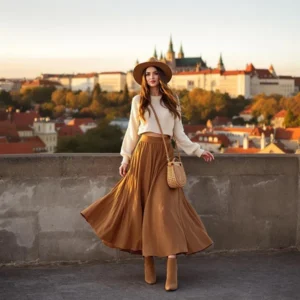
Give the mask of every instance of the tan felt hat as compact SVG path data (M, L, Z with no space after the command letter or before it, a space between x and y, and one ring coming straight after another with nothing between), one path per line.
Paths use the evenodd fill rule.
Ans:
M172 77L172 72L170 68L167 64L160 61L154 57L152 57L147 61L136 65L133 71L133 76L136 82L141 86L143 73L145 69L151 66L160 68L163 72L165 76L165 80L167 84L171 79Z

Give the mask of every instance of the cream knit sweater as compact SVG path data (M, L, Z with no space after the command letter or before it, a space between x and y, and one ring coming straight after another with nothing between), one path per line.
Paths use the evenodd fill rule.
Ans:
M123 141L120 153L123 158L122 163L129 163L134 149L138 141L140 135L145 132L152 132L160 134L161 133L153 112L150 106L151 114L150 118L147 110L144 115L146 122L139 118L139 108L140 96L136 95L132 101L129 123ZM177 117L175 120L174 118L168 109L160 104L161 96L151 96L151 102L156 112L162 128L163 134L174 136L178 147L182 149L186 154L191 155L201 156L204 150L200 148L200 145L191 141L184 132L182 121Z

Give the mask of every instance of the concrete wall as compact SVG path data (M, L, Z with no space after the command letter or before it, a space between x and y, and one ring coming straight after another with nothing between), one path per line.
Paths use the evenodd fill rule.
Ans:
M119 179L118 169L121 158L118 154L42 154L40 155L8 155L0 157L0 262L5 263L13 262L90 260L95 259L102 260L134 256L111 249L103 245L80 214L81 210L100 197L107 193ZM238 250L275 249L298 246L300 250L299 160L296 155L253 155L249 156L217 155L215 161L209 165L199 158L184 156L183 159L188 176L188 183L185 189L188 198L200 215L210 235L215 243L214 248L206 251L227 250Z

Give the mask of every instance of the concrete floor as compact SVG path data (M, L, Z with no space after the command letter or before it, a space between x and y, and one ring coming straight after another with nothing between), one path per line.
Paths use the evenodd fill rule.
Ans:
M143 282L143 264L141 259L135 259L117 262L59 265L29 266L18 267L10 266L1 266L0 271L0 300L27 300L31 299L40 300L78 300L121 299L125 300L146 299L215 300L246 300L250 299L261 300L271 300L300 299L300 251L286 251L263 252L221 253L215 254L211 253L188 257L182 256L178 257L179 275L179 289L173 293L164 291L165 273L165 259L156 259L158 282L151 286Z

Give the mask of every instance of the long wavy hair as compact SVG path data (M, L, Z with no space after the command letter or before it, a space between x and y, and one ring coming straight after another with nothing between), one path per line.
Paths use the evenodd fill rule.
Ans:
M178 108L179 104L176 96L167 84L165 79L165 75L163 71L159 68L155 66L154 68L158 71L159 75L159 90L162 95L160 102L164 106L169 109L170 113L172 114L174 118L181 116ZM141 119L145 122L144 114L147 110L150 116L151 113L149 108L150 100L150 88L146 80L146 68L143 73L140 94L140 98L139 115Z

